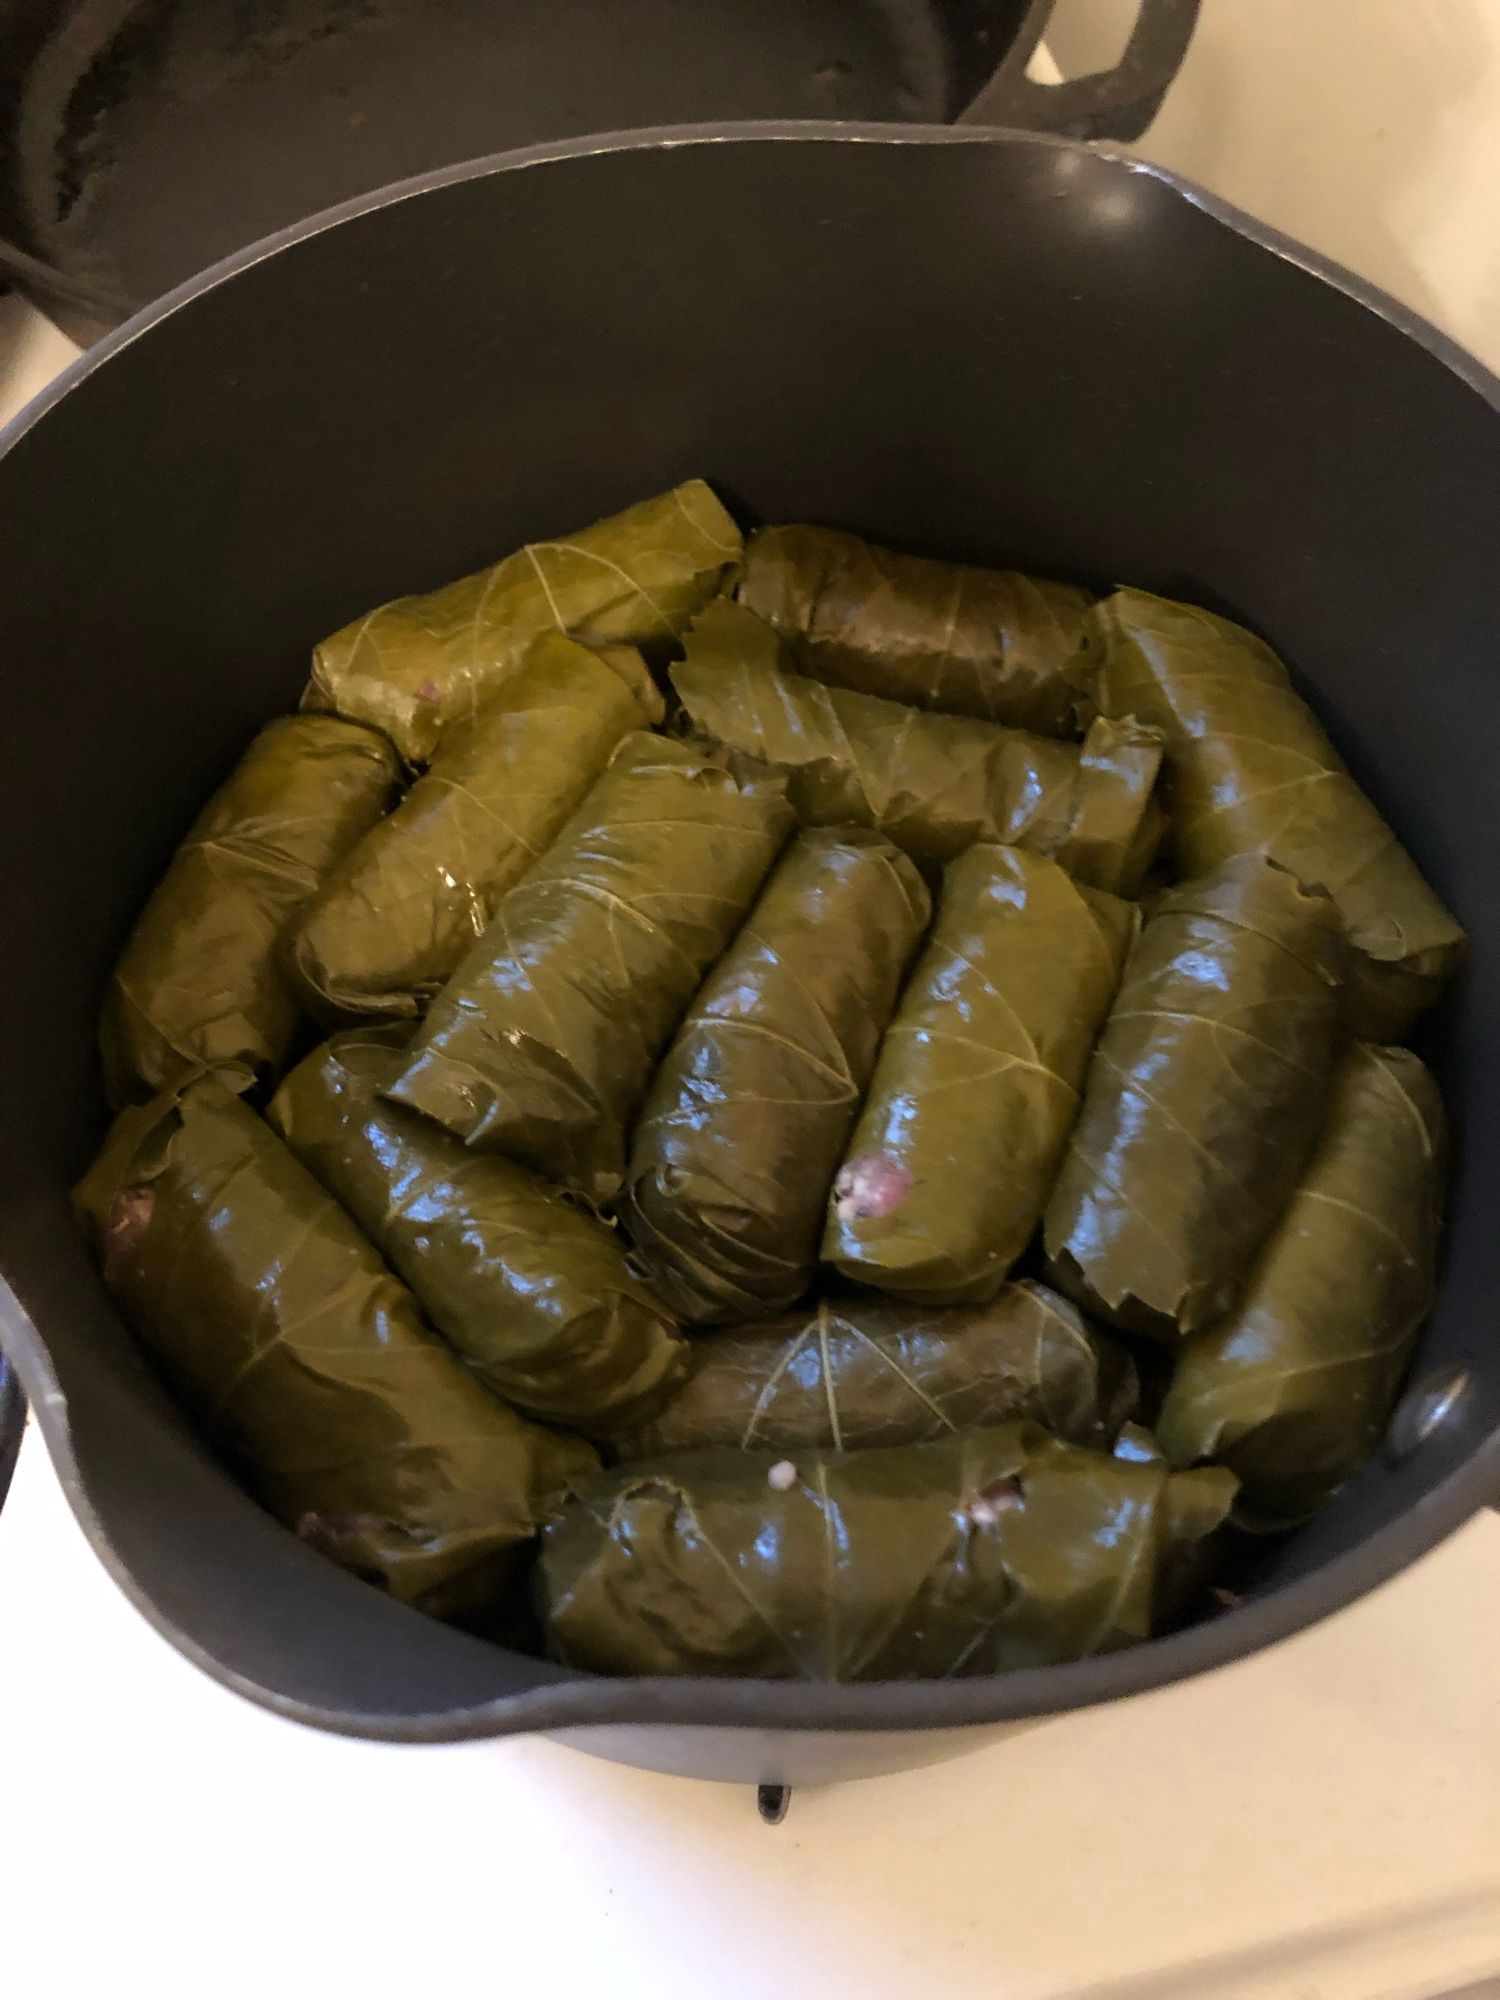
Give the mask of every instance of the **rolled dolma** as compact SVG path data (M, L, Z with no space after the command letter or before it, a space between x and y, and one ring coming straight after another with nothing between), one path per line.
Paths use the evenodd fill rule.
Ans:
M596 1462L588 1445L544 1431L511 1412L479 1386L420 1320L414 1303L352 1221L251 1109L210 1076L119 1117L74 1200L95 1234L107 1283L163 1374L255 1495L280 1520L345 1567L434 1615L469 1617L494 1605L532 1535L544 1497Z
M701 990L658 1073L634 1136L622 1215L652 1286L685 1318L702 1323L731 1320L789 1305L806 1291L815 1275L827 1195L872 1070L880 1037L929 914L929 896L912 862L878 833L851 829L804 832L788 849L735 940Z
M833 687L783 669L783 647L774 631L741 605L720 599L698 616L685 640L686 656L670 674L692 733L785 773L793 805L804 825L866 825L884 833L926 867L937 868L977 841L1011 842L1056 860L1099 887L1130 891L1144 874L1162 826L1152 798L1161 750L1159 734L1134 723L1095 722L1082 747L964 717L924 712L902 704Z
M627 1245L615 1229L564 1199L525 1167L473 1152L440 1127L380 1095L401 1069L404 1055L391 1030L367 1029L337 1035L290 1072L270 1106L270 1119L295 1154L365 1230L458 1356L488 1389L533 1417L599 1438L637 1427L675 1392L686 1373L687 1351L671 1318L627 1267Z
M782 783L770 773L738 774L694 747L641 732L624 740L609 767L544 856L502 900L496 918L433 1004L390 1095L483 1149L506 1152L598 1203L615 1194L623 1175L625 1135L648 1089L653 1067L706 972L737 928L792 826Z
M1160 1442L1175 1464L1210 1458L1228 1465L1242 1480L1241 1507L1261 1525L1286 1526L1309 1515L1362 1464L1379 1439L1414 1342L1435 1297L1444 1123L1438 1088L1421 1061L1407 1050L1356 1045L1340 1065L1323 1134L1233 1313L1182 1347L1161 1417Z
M1100 649L1087 591L1013 572L966 566L887 551L842 531L801 524L762 528L747 543L737 600L774 627L789 642L799 669L819 681L923 708L946 711L1056 736L1071 736L1093 713L1092 696Z
M113 1105L149 1098L204 1069L218 1069L242 1088L280 1067L300 1015L298 996L283 963L284 935L332 869L378 819L394 796L398 763L388 742L374 731L324 714L276 719L255 738L234 771L200 813L149 900L110 979L101 1012L100 1043L107 1090Z
M902 995L834 1191L823 1246L824 1260L860 1283L922 1301L953 1302L993 1298L1039 1223L1073 1123L1093 1043L1111 1004L1137 921L1135 906L1078 884L1054 863L1009 847L978 845L966 851L945 872L933 933Z
M1352 946L1349 1001L1353 1030L1374 1040L1399 1040L1449 976L1463 951L1463 933L1350 773L1269 646L1242 628L1201 608L1122 588L1099 608L1108 646L1099 688L1104 712L1155 724L1165 733L1172 842L1183 874L1202 874L1238 853L1262 851L1307 885L1332 895Z
M1141 934L1090 1066L1082 1105L1046 1215L1045 1244L1056 1283L1090 1309L1139 1332L1165 1338L1202 1331L1233 1306L1255 1256L1290 1197L1323 1121L1336 1048L1345 950L1336 908L1324 892L1304 890L1290 874L1260 856L1247 856L1163 895Z
M1138 1386L1134 1366L1122 1347L1091 1330L1072 1304L1038 1283L1007 1283L992 1301L976 1306L919 1308L863 1292L832 1296L770 1320L707 1334L694 1342L691 1377L658 1417L627 1443L634 1458L713 1445L776 1452L825 1447L837 1450L924 1442L1015 1418L1031 1418L1058 1436L1079 1443L1108 1441L1134 1408Z
M799 1452L794 1460L727 1450L683 1454L580 1481L544 1531L539 1580L543 1618L552 1652L574 1666L611 1674L732 1675L823 1681L868 1681L995 1673L1071 1660L1139 1643L1170 1617L1203 1541L1224 1519L1236 1489L1232 1474L1218 1468L1172 1473L1163 1463L1134 1463L1061 1442L1030 1423L1012 1423L932 1443L849 1453Z
M473 711L448 724L427 768L392 814L372 828L332 874L303 914L292 943L292 960L312 1010L327 1020L370 1014L415 1017L487 927L501 896L539 856L599 775L619 741L647 719L629 681L601 656L554 631L536 641L515 673L481 695ZM638 653L635 667L650 684Z
M447 724L471 711L481 691L517 669L533 639L555 629L595 647L670 641L717 589L743 548L739 530L704 482L693 480L564 538L528 544L499 564L429 593L396 599L351 622L316 647L306 703L382 728L410 762L426 761Z

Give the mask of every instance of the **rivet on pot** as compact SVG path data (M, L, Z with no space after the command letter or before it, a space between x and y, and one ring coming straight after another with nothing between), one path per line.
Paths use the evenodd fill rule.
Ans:
M1461 1366L1451 1365L1433 1370L1416 1382L1400 1402L1389 1425L1386 1442L1388 1454L1395 1463L1405 1462L1442 1427L1452 1422L1464 1401L1470 1385L1469 1371Z

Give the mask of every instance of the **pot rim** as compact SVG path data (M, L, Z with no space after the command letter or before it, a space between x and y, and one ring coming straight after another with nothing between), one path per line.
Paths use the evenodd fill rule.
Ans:
M970 1680L835 1684L741 1680L576 1677L554 1667L548 1680L521 1694L429 1713L358 1713L300 1702L239 1674L174 1624L137 1584L92 1503L71 1437L66 1396L40 1331L0 1275L0 1335L28 1397L69 1503L95 1553L129 1600L174 1647L220 1683L285 1717L335 1733L388 1741L437 1742L605 1725L788 1731L916 1732L1033 1719L1145 1693L1258 1653L1348 1606L1427 1553L1500 1492L1500 1429L1496 1430L1415 1505L1352 1548L1305 1575L1186 1630L1092 1659ZM329 208L231 255L153 302L80 356L0 432L1 460L72 391L167 318L278 252L366 214L469 180L602 155L726 144L862 144L1064 150L1103 160L1124 173L1144 175L1262 252L1337 290L1411 340L1500 414L1500 380L1455 341L1385 292L1193 182L1119 149L1045 134L986 128L821 121L748 121L649 128L540 144L436 169Z

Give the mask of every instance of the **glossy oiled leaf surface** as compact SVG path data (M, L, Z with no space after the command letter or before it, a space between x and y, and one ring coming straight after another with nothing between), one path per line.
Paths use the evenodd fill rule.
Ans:
M330 871L380 817L394 795L398 765L389 744L375 732L328 716L306 715L275 720L254 739L235 770L205 806L154 891L109 982L101 1014L100 1043L108 1092L114 1105L148 1098L209 1067L232 1073L239 1088L281 1065L299 1017L299 1002L282 957L287 930Z
M546 1432L511 1412L480 1387L420 1320L414 1302L351 1220L257 1115L210 1077L120 1116L75 1200L95 1232L107 1282L164 1375L264 1505L318 1548L401 1599L435 1614L472 1617L497 1603L548 1495L595 1462L589 1446Z
M1072 735L1090 715L1100 648L1087 593L1075 587L1009 572L953 564L884 550L843 531L806 525L762 528L748 541L737 598L789 640L801 670L824 682L915 705L1060 736Z
M683 1454L583 1481L544 1533L540 1580L543 1613L552 1651L573 1665L614 1674L737 1674L822 1681L870 1681L994 1673L1082 1658L1142 1641L1169 1616L1196 1550L1228 1512L1236 1482L1220 1468L1173 1474L1161 1463L1130 1463L1059 1441L1024 1422L968 1433L941 1442L850 1453L800 1452L773 1478L774 1456L725 1450Z
M1056 1281L1088 1307L1141 1332L1168 1337L1201 1331L1233 1306L1253 1258L1289 1199L1323 1119L1339 1025L1345 952L1335 905L1260 856L1249 856L1165 894L1142 932L1089 1069L1084 1100L1046 1216L1046 1247Z
M269 1116L292 1150L363 1228L467 1367L492 1392L538 1419L598 1438L636 1427L672 1395L686 1374L687 1350L667 1312L627 1268L627 1245L618 1233L518 1164L473 1152L437 1125L380 1095L399 1073L405 1057L391 1030L367 1029L336 1036L291 1072L272 1103Z
M764 1322L715 1331L694 1341L691 1378L654 1422L628 1444L632 1458L713 1445L774 1452L823 1447L839 1449L924 1442L1015 1418L1032 1418L1058 1436L1082 1443L1109 1438L1134 1407L1137 1385L1134 1367L1122 1348L1088 1328L1074 1306L1042 1285L1027 1281L1005 1285L991 1302L975 1306L916 1307L868 1293L845 1292Z
M427 594L398 598L355 620L316 647L306 702L382 728L412 763L429 759L446 725L474 709L482 691L518 668L530 644L544 631L559 630L593 647L669 642L716 590L742 551L740 532L706 484L695 479L564 538L528 544L499 564Z
M1079 885L1057 865L1014 848L979 844L948 866L932 934L901 997L830 1205L822 1256L851 1279L909 1298L951 1302L993 1297L1038 1224L1078 1108L1080 1088L1099 1027L1108 1012L1137 922L1135 906Z
M293 962L313 1010L325 1019L371 1014L414 1018L486 928L502 895L537 859L603 769L618 742L647 719L629 680L602 658L559 633L536 640L519 668L481 698L475 710L448 725L429 765L393 813L373 828L337 868L301 918L293 943ZM641 681L651 684L638 654L633 656Z
M1266 1525L1284 1525L1312 1513L1367 1457L1378 1441L1419 1328L1434 1301L1445 1123L1436 1085L1420 1060L1408 1050L1355 1046L1338 1071L1323 1133L1294 1196L1271 1236L1234 1312L1182 1349L1161 1418L1160 1442L1175 1463L1211 1458L1229 1465L1241 1478L1244 1510Z
M814 1276L828 1191L874 1064L880 1037L930 912L928 893L912 862L879 834L852 829L805 832L789 847L736 938L702 989L659 1070L634 1136L622 1214L654 1288L686 1318L700 1322L727 1321L788 1305L805 1293Z
M433 1004L392 1094L482 1149L506 1152L599 1202L616 1192L623 1174L626 1132L648 1089L654 1065L708 969L734 934L791 828L793 817L779 780L765 772L739 777L710 754L642 732L625 739L610 766L539 863L503 898L493 922Z
M1234 854L1263 851L1309 886L1325 888L1335 900L1355 954L1351 967L1351 1013L1355 1031L1378 1040L1397 1040L1438 991L1462 954L1463 933L1345 766L1270 647L1242 628L1199 608L1125 588L1099 607L1108 646L1099 695L1105 713L1154 723L1166 732L1173 842L1182 873L1202 874Z
M873 826L928 868L944 864L977 840L1008 841L1055 859L1103 888L1131 889L1147 865L1160 827L1152 797L1160 754L1159 735L1134 723L1095 722L1081 747L974 719L925 711L900 703L831 686L783 669L784 649L775 631L743 606L721 598L698 616L685 640L686 658L670 671L689 726L697 735L784 772L793 804L803 824Z

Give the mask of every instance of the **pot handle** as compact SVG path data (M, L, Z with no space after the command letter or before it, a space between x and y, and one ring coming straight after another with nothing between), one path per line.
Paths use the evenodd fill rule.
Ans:
M1140 0L1140 9L1125 52L1115 68L1051 84L1039 83L1025 72L1045 34L1058 0L1033 0L1005 57L987 83L954 122L1045 132L1087 140L1135 141L1147 130L1183 61L1197 21L1202 0Z
M19 1451L26 1414L26 1404L15 1372L0 1352L0 1506L4 1501Z

